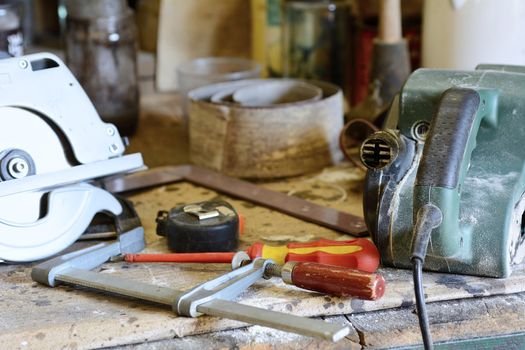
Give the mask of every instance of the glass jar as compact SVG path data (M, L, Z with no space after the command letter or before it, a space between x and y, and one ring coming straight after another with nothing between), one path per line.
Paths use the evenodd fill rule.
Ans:
M352 59L352 48L354 41L351 31L352 23L354 19L352 2L343 0L286 0L283 4L282 38L283 48L283 72L285 77L322 80L338 84L347 94L349 86L353 64Z
M137 73L137 46L135 20L132 10L128 8L125 1L117 0L71 0L66 2L67 13L65 38L66 48L66 63L85 90L103 120L116 125L122 135L130 135L135 132L138 120L139 110L139 97Z
M282 73L281 62L282 62L281 45L281 16L282 0L251 0L252 22L252 58L263 66L263 77L281 77Z
M22 12L21 3L8 3L4 4L0 3L0 58L4 58L12 56L22 56L24 53L24 43L22 31Z

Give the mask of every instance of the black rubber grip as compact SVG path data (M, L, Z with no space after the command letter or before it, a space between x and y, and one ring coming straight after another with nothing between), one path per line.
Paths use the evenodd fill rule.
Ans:
M416 222L414 226L414 231L411 251L412 251L411 259L418 259L424 262L432 230L440 226L443 220L443 215L441 210L436 206L432 204L425 204L417 211L416 218Z
M470 133L480 102L480 96L475 90L462 88L452 88L445 91L440 98L437 111L432 120L426 141L416 180L416 185L450 188L457 188L460 170Z

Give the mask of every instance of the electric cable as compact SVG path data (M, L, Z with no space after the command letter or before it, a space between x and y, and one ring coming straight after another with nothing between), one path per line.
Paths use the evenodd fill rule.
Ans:
M413 273L414 289L416 300L416 306L419 323L425 350L432 350L433 346L424 294L424 290L422 282L422 270L430 237L433 229L437 227L441 224L443 217L441 210L433 204L427 203L420 208L417 212L412 245L412 252L411 261L413 265Z
M424 346L426 350L433 350L433 344L431 334L430 332L429 321L425 302L424 291L422 281L422 270L423 262L417 258L412 259L413 269L413 273L414 289L416 300L416 306L418 318Z

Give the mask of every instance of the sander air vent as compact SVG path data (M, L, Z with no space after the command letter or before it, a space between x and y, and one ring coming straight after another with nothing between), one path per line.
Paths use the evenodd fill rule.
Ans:
M373 170L377 170L385 168L393 162L397 156L398 152L398 144L394 136L384 131L378 131L364 141L361 147L360 155L362 163L368 168Z

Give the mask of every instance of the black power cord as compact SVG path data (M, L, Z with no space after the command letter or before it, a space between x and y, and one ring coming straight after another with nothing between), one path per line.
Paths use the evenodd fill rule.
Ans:
M438 207L430 203L422 206L417 212L412 245L412 252L411 261L413 265L413 271L414 289L416 300L416 305L419 322L425 350L433 350L433 345L430 330L424 295L424 291L422 281L422 269L426 253L432 230L440 225L442 221L442 212Z
M425 349L429 350L433 349L433 345L432 338L429 327L429 322L426 308L423 285L422 282L422 269L423 263L420 259L414 258L416 259L412 259L413 267L413 271L414 289L416 300L416 306L419 323Z

